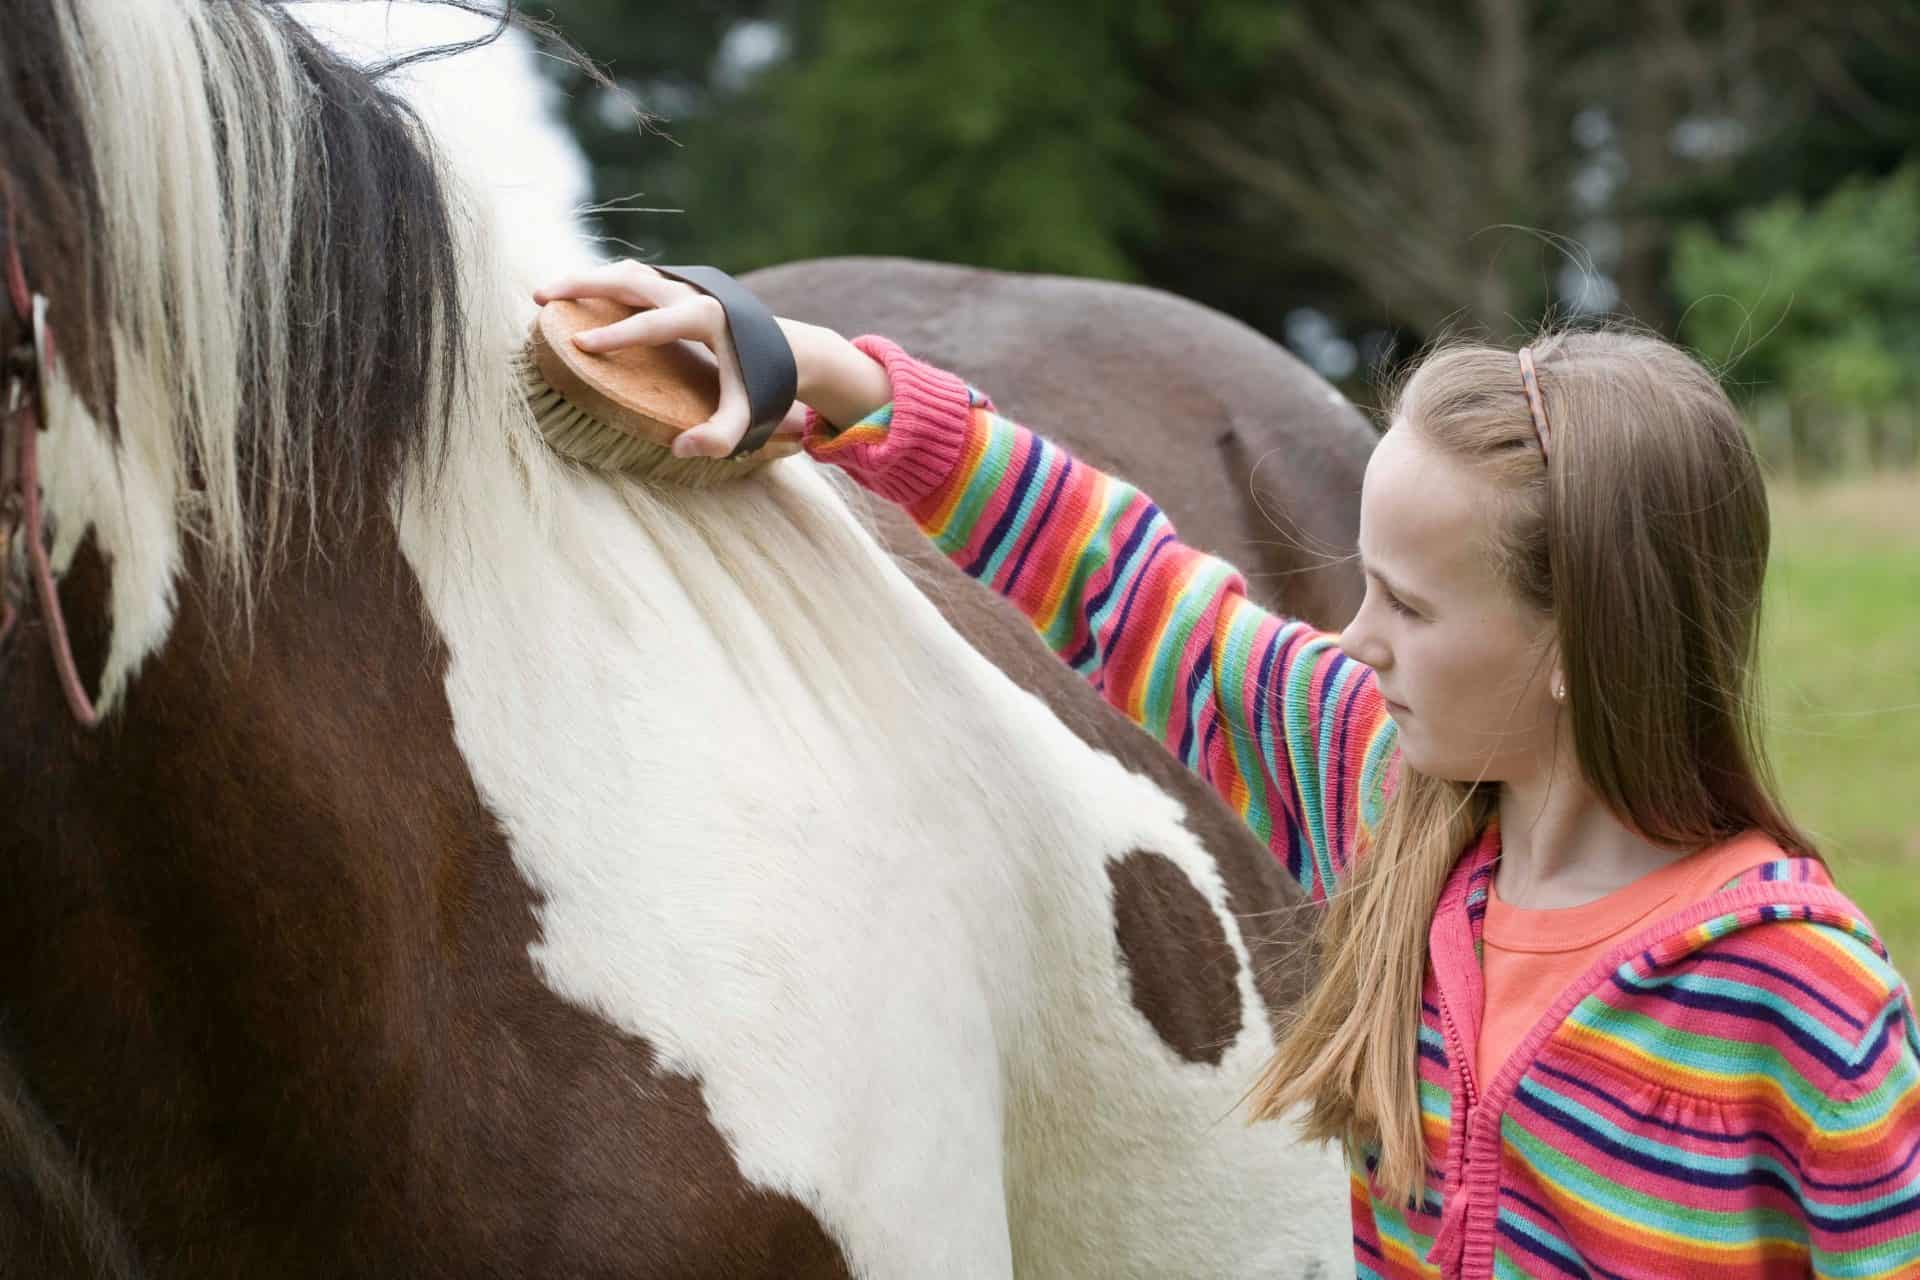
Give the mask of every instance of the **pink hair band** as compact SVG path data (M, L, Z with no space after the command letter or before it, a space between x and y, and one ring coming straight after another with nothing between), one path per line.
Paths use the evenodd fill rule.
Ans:
M1534 362L1532 348L1528 346L1520 349L1518 353L1522 384L1544 460L1548 455L1551 432Z

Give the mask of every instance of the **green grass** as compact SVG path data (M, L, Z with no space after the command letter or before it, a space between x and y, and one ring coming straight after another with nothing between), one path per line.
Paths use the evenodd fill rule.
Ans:
M1920 475L1906 474L1834 482L1816 487L1773 487L1774 539L1761 667L1774 763L1792 815L1820 841L1838 880L1880 929L1897 965L1909 976L1920 975Z

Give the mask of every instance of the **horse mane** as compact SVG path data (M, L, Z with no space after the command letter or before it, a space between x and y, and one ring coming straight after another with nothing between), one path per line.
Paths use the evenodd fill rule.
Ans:
M462 212L448 194L439 159L412 109L380 81L386 67L361 69L330 51L280 5L222 0L57 0L46 8L45 47L71 78L87 166L68 171L77 200L97 205L101 245L89 260L109 282L84 312L56 308L55 333L108 333L114 394L106 400L79 387L90 410L117 404L122 447L143 467L161 467L219 574L243 584L274 559L296 515L353 522L404 467L430 453L462 392L470 319L458 273ZM75 152L70 128L52 131L37 151L64 159ZM38 280L62 270L59 239L36 254Z
M405 527L408 507L452 527L435 554L481 579L494 570L463 549L494 502L522 503L544 531L609 490L642 537L689 564L676 585L711 610L715 632L733 637L793 633L791 644L868 658L806 676L855 709L872 697L899 699L904 668L879 671L868 648L903 588L847 484L804 463L772 468L736 495L692 494L607 475L586 475L544 446L509 363L524 339L542 243L578 234L571 226L504 225L481 175L437 143L420 114L383 78L421 58L474 48L504 32L361 68L329 47L279 4L255 0L54 0L55 53L71 68L102 219L107 309L96 328L109 336L120 428L112 463L125 493L100 497L76 475L62 496L70 515L59 535L67 555L86 520L115 527L104 548L140 571L144 602L188 565L156 565L154 520L172 520L199 551L202 587L226 584L249 615L294 530L323 561L334 533L374 515ZM109 709L166 627L165 613L134 602L117 620L99 701ZM50 428L91 408L56 381L48 401ZM603 580L602 592L624 598L644 584ZM452 0L463 11L512 17L477 0ZM135 593L115 570L116 610ZM77 316L55 315L55 330L83 328Z

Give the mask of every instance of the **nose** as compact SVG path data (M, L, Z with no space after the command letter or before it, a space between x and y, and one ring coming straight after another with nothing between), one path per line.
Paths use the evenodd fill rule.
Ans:
M1377 670L1391 668L1391 653L1375 623L1376 593L1369 588L1360 607L1345 629L1339 634L1339 645L1348 656Z

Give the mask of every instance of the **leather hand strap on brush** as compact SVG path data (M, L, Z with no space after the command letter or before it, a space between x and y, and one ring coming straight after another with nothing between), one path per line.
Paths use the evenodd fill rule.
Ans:
M651 475L709 472L717 461L756 462L798 451L797 439L786 438L767 444L795 401L797 372L792 352L776 320L750 291L716 268L693 266L650 268L716 299L722 308L748 400L749 429L726 459L674 459L669 451L676 436L709 419L719 406L720 370L701 345L685 341L627 347L599 354L582 351L572 340L580 332L614 323L633 313L630 307L604 298L556 299L542 308L520 367L523 384L543 433L557 450L597 468Z
M729 456L737 457L754 452L765 444L793 404L797 389L797 370L791 350L774 317L754 295L726 273L708 266L655 267L656 272L687 284L719 300L724 312L749 399L750 429Z

